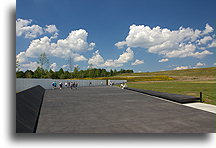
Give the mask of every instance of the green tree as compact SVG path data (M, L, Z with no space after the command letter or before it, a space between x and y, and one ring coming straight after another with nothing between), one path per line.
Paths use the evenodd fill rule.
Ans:
M25 73L22 71L17 71L16 74L16 78L25 78Z
M58 69L60 70L56 72L58 78L63 77L64 73L64 71L62 67L61 69Z
M34 73L33 77L36 78L42 78L42 77L45 73L44 74L44 69L40 68L42 67L37 67L37 68L34 72Z
M74 69L73 73L74 77L78 78L79 76L79 66L75 66Z
M110 72L110 76L113 76L113 70L111 68Z
M24 76L25 74L25 78L32 78L34 74L35 73L31 70L26 70Z

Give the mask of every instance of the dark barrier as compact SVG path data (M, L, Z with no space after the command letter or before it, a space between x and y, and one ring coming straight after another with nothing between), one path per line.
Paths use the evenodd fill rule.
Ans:
M16 94L16 133L34 133L36 132L37 124L41 107L45 90L44 88L39 85L34 87L33 87L24 91L20 92Z
M158 97L169 100L174 101L180 103L187 103L196 102L200 101L200 98L191 96L176 94L167 93L154 91L150 90L139 89L133 88L126 88L126 89L142 93Z

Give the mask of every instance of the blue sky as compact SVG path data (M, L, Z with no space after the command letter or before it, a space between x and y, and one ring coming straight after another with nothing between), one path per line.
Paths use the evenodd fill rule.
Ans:
M16 41L16 53L22 70L30 69L34 70L37 66L36 62L38 56L41 52L45 52L50 59L51 69L56 70L62 67L67 69L69 55L74 60L73 65L79 65L79 69L86 69L91 63L94 67L110 69L132 69L137 72L140 71L154 71L178 69L183 69L199 67L210 67L215 66L215 21L216 15L215 11L216 1L212 0L153 0L149 1L145 0L17 0L16 13L17 24Z

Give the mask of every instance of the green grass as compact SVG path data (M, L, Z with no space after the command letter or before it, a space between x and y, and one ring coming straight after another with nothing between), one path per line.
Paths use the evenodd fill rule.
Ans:
M78 78L76 79L91 80L91 79L98 80L128 80L126 81L131 82L146 81L166 81L175 80L174 78L167 76L163 76L157 75L159 76L153 76L139 77L140 76L136 77L132 77L134 76L130 77L119 76L117 77L118 76L112 77L105 77L89 78Z
M171 81L167 82L158 82L140 83L127 83L128 87L143 89L158 91L163 92L173 93L177 94L181 94L199 97L199 93L202 92L203 92L203 94L204 102L207 103L216 105L216 92L215 94L216 86L216 82L214 81Z
M211 77L215 78L216 74L216 67L210 67L208 68L198 68L194 69L178 70L163 71L155 72L148 72L127 74L127 73L119 75L117 76L155 76L162 75L172 77L191 77L195 78L204 77Z

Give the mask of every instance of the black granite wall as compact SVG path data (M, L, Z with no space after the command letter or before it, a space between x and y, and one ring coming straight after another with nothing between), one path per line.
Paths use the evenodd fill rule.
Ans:
M39 85L34 87L33 87L24 91L20 92L16 94L16 133L35 133L36 131L38 120L42 103L44 94L45 93L45 89Z

